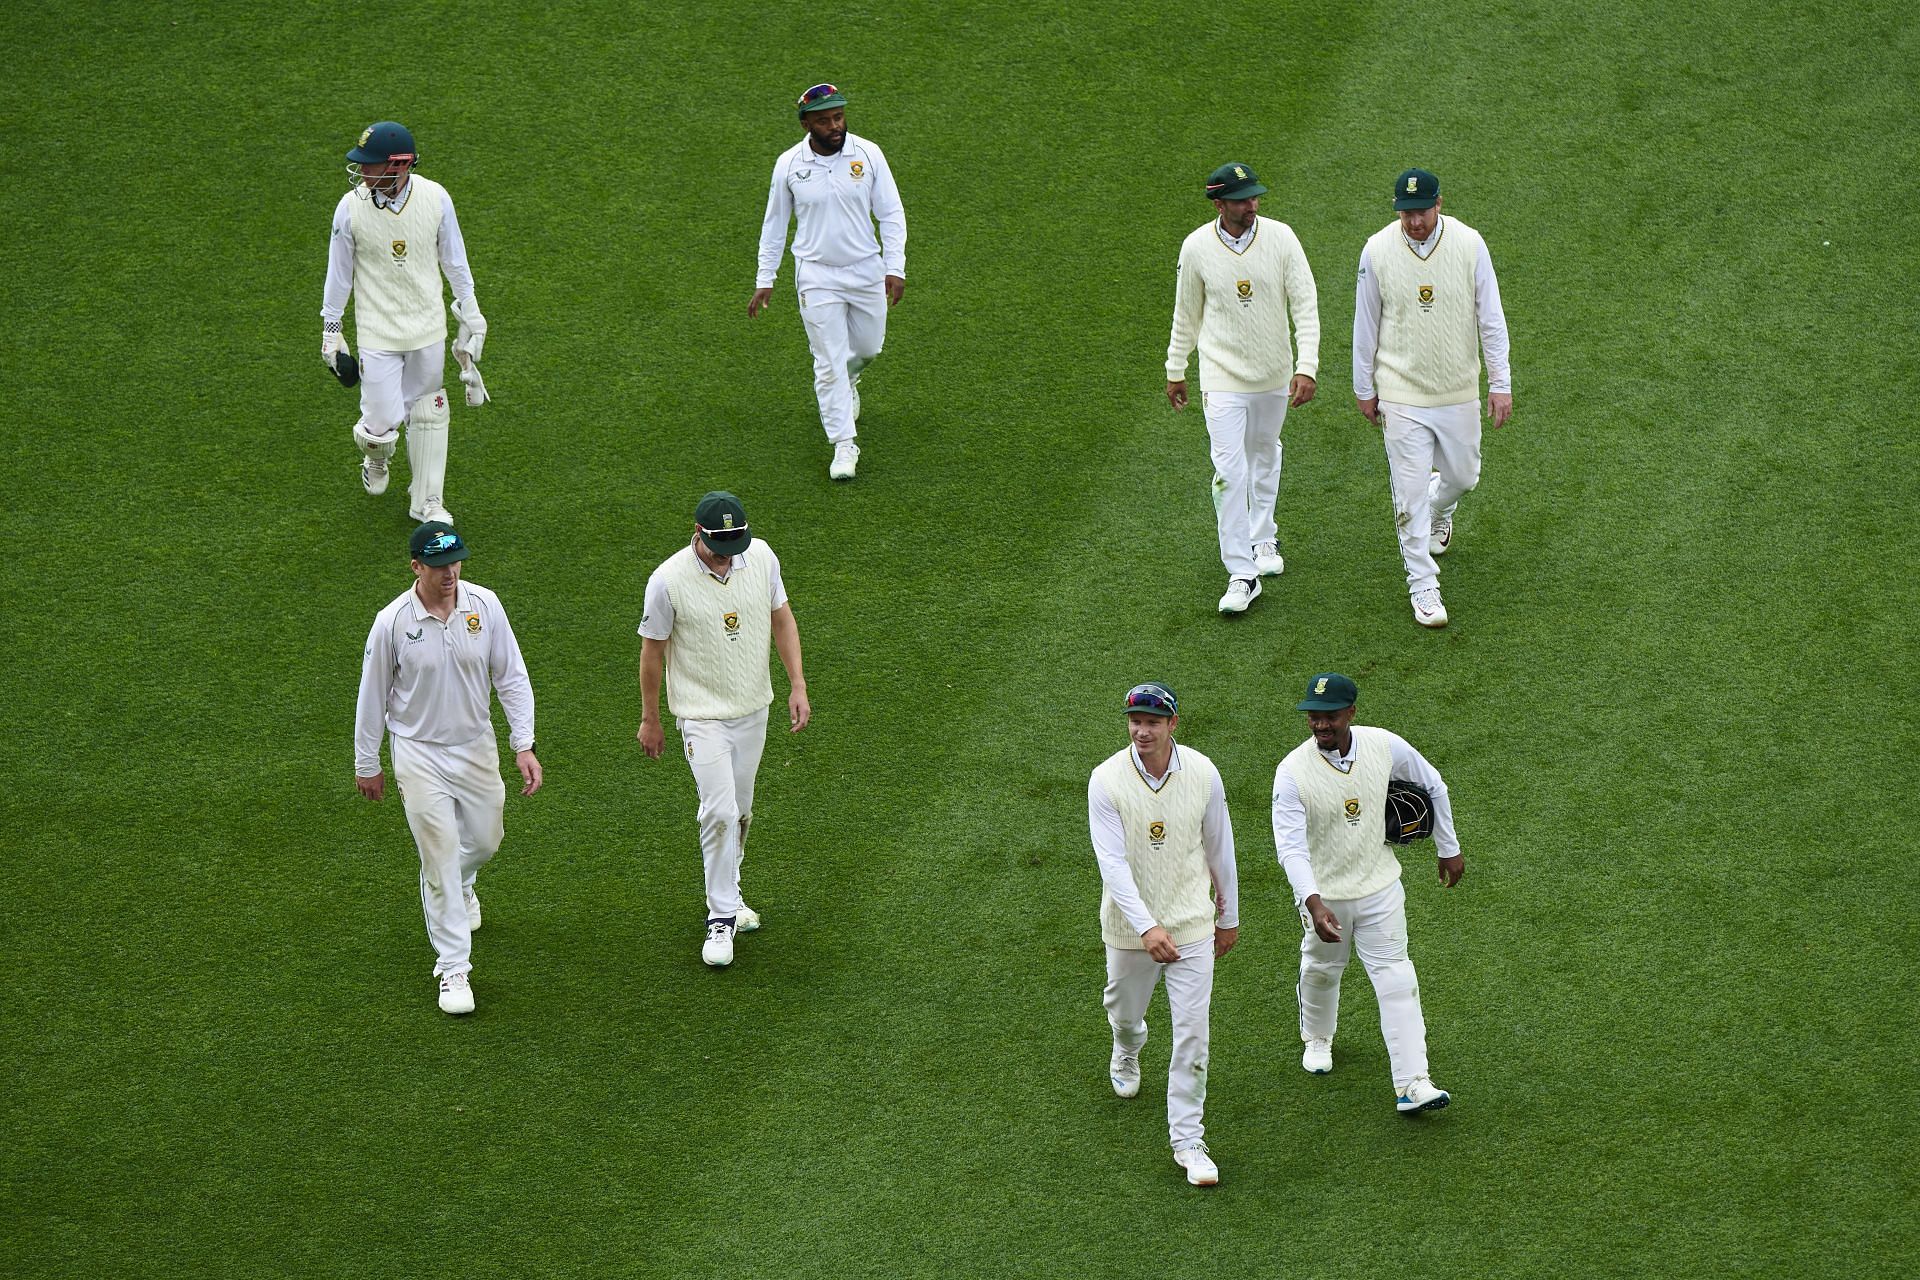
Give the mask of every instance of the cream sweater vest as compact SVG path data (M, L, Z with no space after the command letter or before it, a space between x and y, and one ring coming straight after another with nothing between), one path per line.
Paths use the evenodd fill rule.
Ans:
M356 198L351 205L354 258L355 336L362 349L410 351L444 342L448 332L439 263L439 231L446 195L442 186L415 174L409 179L410 191L401 211L377 207L371 198Z
M1319 327L1316 288L1299 240L1288 224L1257 216L1253 242L1242 254L1222 243L1212 221L1187 236L1180 253L1173 325L1167 363L1168 381L1184 381L1188 358L1198 341L1200 386L1206 391L1254 393L1287 388L1296 369L1289 334L1289 318L1298 338L1298 372L1317 378Z
M1429 407L1476 401L1481 371L1474 275L1480 244L1479 234L1454 218L1444 217L1438 243L1424 261L1409 248L1397 221L1368 240L1368 257L1381 293L1382 312L1375 366L1375 385L1380 400Z
M1211 935L1213 927L1212 881L1201 838L1205 808L1220 775L1213 763L1199 752L1179 746L1181 767L1157 793L1141 778L1128 749L1123 749L1097 767L1095 774L1118 811L1126 842L1127 859L1143 903L1156 922L1183 946ZM1101 907L1102 934L1106 943L1112 947L1139 950L1145 945L1103 888Z
M771 557L756 540L723 584L707 573L690 545L666 562L668 596L675 613L666 652L666 684L669 709L677 719L731 720L766 708L773 699L769 655L771 639Z
M1327 762L1310 737L1282 762L1297 784L1306 814L1306 838L1311 865L1323 900L1356 900L1383 889L1400 876L1400 865L1385 838L1385 800L1392 764L1392 750L1386 740L1367 728L1354 725L1355 757L1351 772L1343 773Z

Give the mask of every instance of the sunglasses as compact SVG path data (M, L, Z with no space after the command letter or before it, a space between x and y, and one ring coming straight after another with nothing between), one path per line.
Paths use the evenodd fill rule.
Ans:
M1125 707L1127 711L1146 711L1169 715L1177 714L1177 705L1171 693L1162 687L1154 685L1140 685L1129 691L1126 696Z
M733 528L709 529L703 526L696 526L704 537L715 540L728 541L746 537L749 533L749 526L744 524Z
M804 107L809 104L838 94L839 90L833 84L819 84L805 90L797 101L797 106Z
M431 539L421 548L421 556L436 555L461 548L462 542L458 535L450 532L438 534Z

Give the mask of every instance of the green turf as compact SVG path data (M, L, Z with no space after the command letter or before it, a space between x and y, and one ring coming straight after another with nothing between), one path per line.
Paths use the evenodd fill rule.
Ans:
M1906 218L1920 35L1889 6L1434 4L1051 9L1034 5L654 6L10 7L0 23L0 146L14 197L0 251L0 374L10 394L3 606L10 741L0 879L0 1275L1498 1275L1904 1274L1918 1254L1914 888L1897 815L1914 789L1913 550L1916 301ZM475 548L468 572L503 595L533 671L547 790L508 804L508 842L484 878L473 1019L437 1014L400 807L359 803L350 786L352 700L366 625L404 583L404 474L379 502L358 492L347 433L355 408L315 362L327 223L357 129L400 117L456 200L488 317L490 408L455 412L447 499ZM1363 718L1406 733L1449 777L1469 871L1449 892L1411 855L1408 909L1446 1112L1410 1122L1393 1114L1371 997L1351 975L1334 1075L1302 1075L1291 999L1297 930L1263 811L1274 762L1305 734L1291 703L1305 674L1336 666L1361 680ZM1221 764L1241 846L1244 942L1218 971L1208 1123L1224 1184L1189 1190L1165 1154L1163 1007L1137 1102L1110 1097L1085 777L1122 740L1113 701L1144 675L1180 690L1185 738ZM734 487L783 561L805 642L816 724L768 746L746 885L767 923L726 973L699 966L699 869L686 768L638 754L634 631L645 574L680 542L699 492ZM1453 627L1426 634L1408 618L1376 433L1353 413L1347 375L1353 262L1396 170L1424 163L1493 248L1514 340L1517 417L1489 446L1443 574ZM1319 400L1290 417L1280 524L1289 570L1241 620L1220 620L1201 421L1160 399L1175 252L1206 213L1198 181L1228 157L1255 165L1316 268L1325 336ZM785 103L823 76L850 90L850 126L886 148L910 215L909 290L864 390L861 479L829 487L786 261L771 315L744 316L768 168L798 134Z

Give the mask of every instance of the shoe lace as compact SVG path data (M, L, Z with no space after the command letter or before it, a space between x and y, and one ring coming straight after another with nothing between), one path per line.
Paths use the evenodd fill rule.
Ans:
M1440 594L1437 588L1429 588L1416 593L1413 597L1414 604L1425 611L1432 611L1440 605Z
M454 990L469 987L468 975L463 973L441 975L441 985L444 990Z
M1180 1148L1181 1152L1192 1152L1204 1157L1209 1156L1209 1150L1204 1140L1195 1140Z
M732 932L733 927L723 922L713 922L708 925L707 937L709 941L721 938Z

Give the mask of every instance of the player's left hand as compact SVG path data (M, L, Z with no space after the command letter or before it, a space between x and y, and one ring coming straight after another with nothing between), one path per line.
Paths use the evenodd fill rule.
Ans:
M806 727L810 720L810 704L803 686L791 691L789 699L790 732L797 733Z
M525 784L521 792L522 796L530 796L541 788L543 781L543 770L532 749L516 753L515 762Z
M1456 855L1450 858L1443 857L1438 859L1438 875L1443 886L1450 888L1459 882L1464 873L1464 855Z
M1488 397L1488 413L1494 428L1499 430L1511 417L1513 406L1511 393L1490 393Z
M1168 381L1166 389L1167 400L1174 410L1183 410L1189 401L1189 395L1186 380Z
M1300 407L1313 399L1317 390L1317 383L1312 377L1302 374L1294 374L1291 380L1288 407Z
M905 286L904 278L896 275L886 275L885 280L885 291L889 306L899 303L903 298Z
M1237 941L1238 927L1230 928L1215 928L1214 946L1216 958L1223 957L1233 948Z
M377 801L383 799L385 784L384 772L369 776L356 775L355 784L360 794L367 799Z

